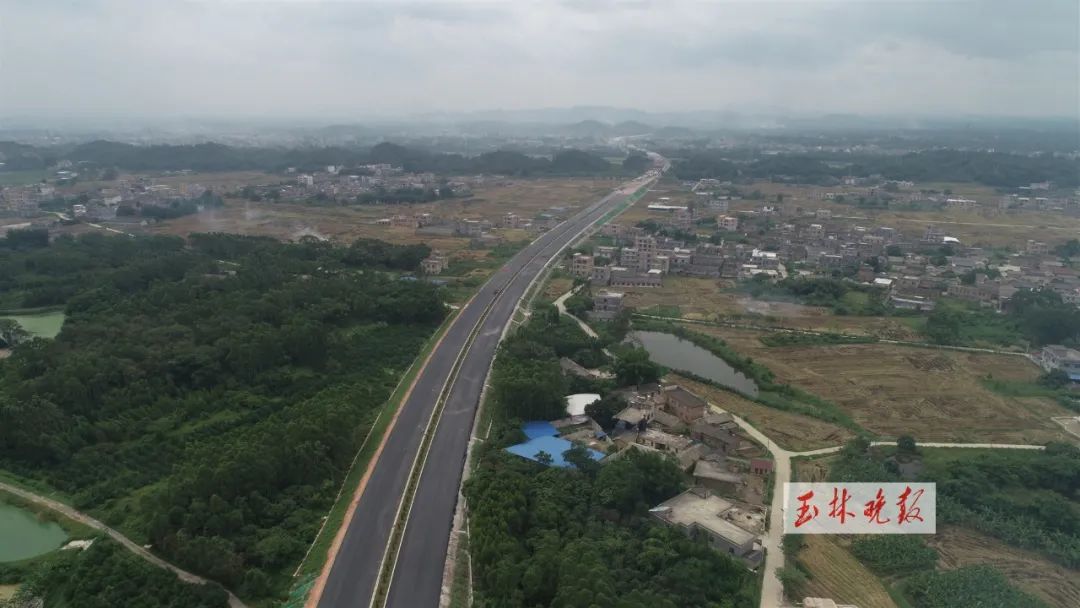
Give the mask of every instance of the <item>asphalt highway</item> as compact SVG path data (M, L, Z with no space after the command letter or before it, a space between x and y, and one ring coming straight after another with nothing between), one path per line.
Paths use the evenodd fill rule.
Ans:
M618 190L581 211L527 246L496 272L461 311L419 375L412 392L399 411L398 418L360 498L317 603L320 608L369 608L387 545L416 454L440 393L448 382L453 381L420 478L391 581L387 605L412 608L438 605L446 552L467 446L481 391L502 332L519 301L548 261L634 191L624 184ZM464 356L455 379L449 378L456 361ZM471 345L467 343L478 323L482 323Z

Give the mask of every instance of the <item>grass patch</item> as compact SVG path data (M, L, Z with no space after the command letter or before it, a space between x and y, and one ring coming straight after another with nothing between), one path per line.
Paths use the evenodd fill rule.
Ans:
M759 338L760 342L766 346L773 347L819 345L832 345L874 343L878 341L876 338L868 336L858 336L828 332L814 333L790 332L768 334Z
M1004 396L1020 398L1031 397L1041 397L1053 399L1062 406L1074 412L1080 413L1080 404L1077 394L1065 388L1052 388L1036 382L997 379L992 377L987 377L981 381L984 387L991 391Z
M14 320L25 330L36 337L49 338L54 338L60 332L65 319L65 314L61 311L52 311L33 314L19 314L5 315L1 318L6 318Z
M671 305L657 304L640 311L642 314L675 319L680 319L682 316L680 307L677 305Z
M48 177L48 172L43 170L14 170L12 171L0 171L0 186L17 186L33 184L40 182Z

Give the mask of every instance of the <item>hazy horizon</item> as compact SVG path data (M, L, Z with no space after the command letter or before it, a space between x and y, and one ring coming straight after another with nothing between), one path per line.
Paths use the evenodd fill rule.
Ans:
M1004 1L926 3L869 0L841 2L512 2L226 1L172 4L107 0L61 6L0 0L5 16L0 44L0 116L42 120L264 120L332 123L421 119L425 116L512 113L599 105L661 114L731 112L747 115L806 116L853 114L862 116L1076 118L1080 100L1080 4L1066 0L1039 3L1038 10Z

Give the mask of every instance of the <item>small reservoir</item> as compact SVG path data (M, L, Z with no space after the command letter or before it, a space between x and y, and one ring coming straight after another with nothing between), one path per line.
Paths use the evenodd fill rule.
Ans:
M754 381L733 368L726 362L709 351L689 341L669 333L652 331L632 331L627 338L632 342L640 345L647 351L654 362L674 370L683 370L712 381L751 398L758 397L758 388Z
M67 534L57 523L40 520L34 512L0 501L0 563L23 560L56 550L67 540Z

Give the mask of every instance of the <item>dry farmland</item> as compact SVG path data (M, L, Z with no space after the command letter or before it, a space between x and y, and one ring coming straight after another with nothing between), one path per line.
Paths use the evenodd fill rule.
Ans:
M895 608L896 606L881 581L864 566L842 545L842 541L836 536L824 535L803 535L805 546L799 551L798 560L813 576L803 585L803 594L807 596L830 598L841 604L853 604L861 608Z
M483 252L466 252L469 240L465 238L417 235L412 228L377 225L376 220L397 214L430 213L443 218L482 218L494 221L509 211L528 218L553 207L564 207L567 214L584 206L610 191L613 186L611 181L590 179L537 179L533 180L510 180L476 187L471 198L410 205L343 206L261 202L230 199L224 208L212 209L152 226L149 230L156 233L184 235L194 232L214 231L265 236L291 240L307 235L314 235L342 241L350 241L357 238L376 238L400 244L424 243L458 257L483 257ZM523 230L502 230L499 234L509 242L530 238Z
M668 275L662 287L624 287L619 289L626 294L626 304L646 313L662 313L669 316L676 313L683 318L691 320L713 320L718 317L749 316L744 322L761 325L861 335L900 340L919 340L920 336L911 326L896 318L834 315L828 308L785 302L759 300L732 290L733 281Z
M840 445L853 437L853 433L847 429L808 416L779 410L762 405L744 398L734 393L703 384L675 374L668 374L666 380L683 386L721 408L743 418L761 431L782 448L793 451L803 451Z
M1002 573L1012 583L1027 592L1037 596L1050 605L1062 608L1080 606L1080 579L1074 571L1054 563L1034 553L1013 547L993 538L972 530L946 525L928 543L940 552L939 568L952 569L975 564L990 564Z
M737 350L771 369L781 382L787 382L836 403L864 428L887 438L909 433L921 441L1031 443L1070 439L1052 417L1068 415L1068 411L1050 399L1005 397L986 389L980 381L988 374L1007 380L1034 380L1040 371L1034 364L1019 356L973 353L883 344L768 348L759 342L760 332L700 326L696 330L716 335L726 340Z

